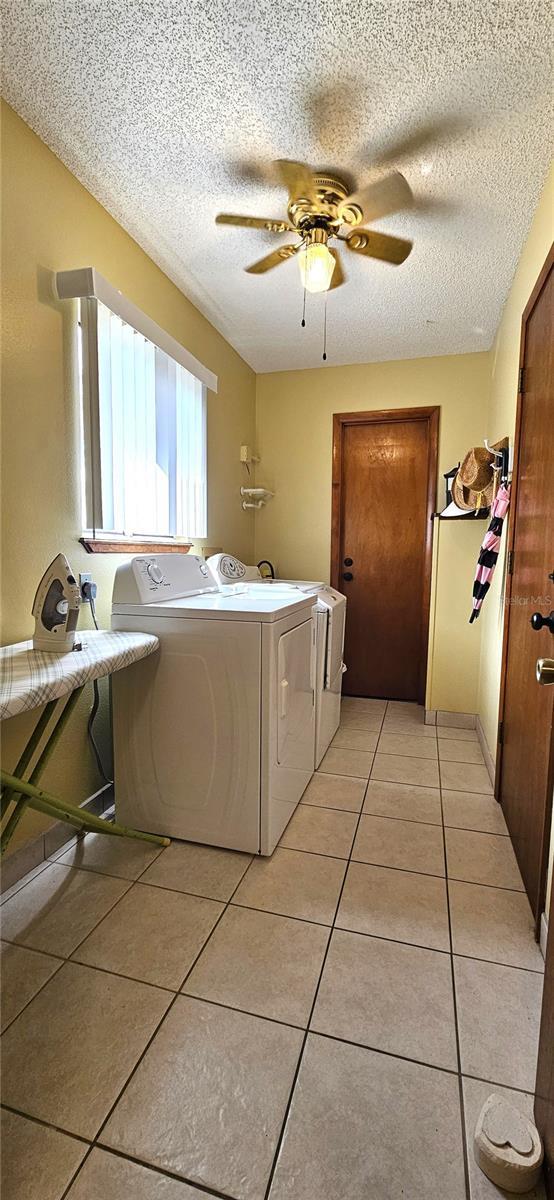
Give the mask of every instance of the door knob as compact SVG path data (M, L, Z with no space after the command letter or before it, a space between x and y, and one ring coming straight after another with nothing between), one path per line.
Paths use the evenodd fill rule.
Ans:
M551 633L554 634L554 610L548 615L544 615L537 612L532 615L531 619L531 623L533 630L538 631L544 627L548 627Z
M536 668L536 677L539 684L544 685L550 685L554 684L554 660L545 658L537 660Z
M349 581L353 580L353 574L351 571L348 571L344 572L342 577L344 581Z

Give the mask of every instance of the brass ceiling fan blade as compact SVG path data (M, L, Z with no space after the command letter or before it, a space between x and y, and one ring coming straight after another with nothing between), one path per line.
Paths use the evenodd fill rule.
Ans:
M290 200L304 199L309 200L315 199L315 192L314 177L310 167L303 163L290 160L279 159L274 163L281 181L288 190Z
M439 118L426 122L410 133L395 139L381 151L373 145L365 147L365 152L370 160L378 166L384 166L390 163L412 158L423 151L430 149L434 150L440 145L452 140L468 130L469 122L461 117L452 116Z
M311 137L315 137L321 150L325 156L335 157L338 153L343 157L349 157L358 140L358 127L353 117L359 106L360 83L346 77L339 81L324 82L307 90L303 105Z
M220 213L215 218L216 223L242 227L262 229L269 232L276 233L282 233L290 231L295 232L294 226L286 220L274 219L243 215Z
M274 183L274 179L272 169L272 164L264 160L257 158L249 159L235 159L228 162L228 171L232 179L249 184L269 184Z
M263 258L257 261L245 269L247 273L256 274L262 274L272 269L297 253L302 248L302 241L295 245L290 244L280 247Z
M329 251L335 261L335 266L328 290L333 290L343 285L346 281L346 277L342 267L340 257L336 249L329 247Z
M352 204L356 204L362 209L364 222L372 222L383 216L406 209L412 206L414 202L412 191L405 177L399 172L395 171L357 191L347 198L339 208L339 212Z
M389 235L366 229L355 229L345 240L348 247L351 251L397 265L403 263L411 252L413 245L411 241L394 237Z

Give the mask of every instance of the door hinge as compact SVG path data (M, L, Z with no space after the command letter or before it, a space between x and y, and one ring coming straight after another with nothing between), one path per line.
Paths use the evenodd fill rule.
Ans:
M509 549L507 556L507 575L513 575L514 565L514 560L515 552L513 549Z
M522 366L519 367L518 386L518 393L523 395L524 386L524 382L525 368Z
M503 746L504 734L504 722L500 720L498 728L498 743Z

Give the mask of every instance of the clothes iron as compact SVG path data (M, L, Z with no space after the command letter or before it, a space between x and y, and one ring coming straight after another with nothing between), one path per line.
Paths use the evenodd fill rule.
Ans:
M65 555L60 552L48 567L39 584L32 607L32 614L35 619L35 629L33 639L33 649L60 654L67 653L75 648L75 633L77 626L81 598L79 585L75 578Z

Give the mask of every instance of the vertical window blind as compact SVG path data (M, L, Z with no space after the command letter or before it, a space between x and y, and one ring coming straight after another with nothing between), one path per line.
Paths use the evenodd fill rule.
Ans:
M199 538L207 536L206 386L190 372L98 300L86 300L85 305L95 305L97 356L97 413L91 414L90 427L95 433L90 438L91 475L94 481L92 502L93 520L87 523L105 533L117 533L128 537ZM91 332L95 329L89 308L87 327L87 348L90 355Z

